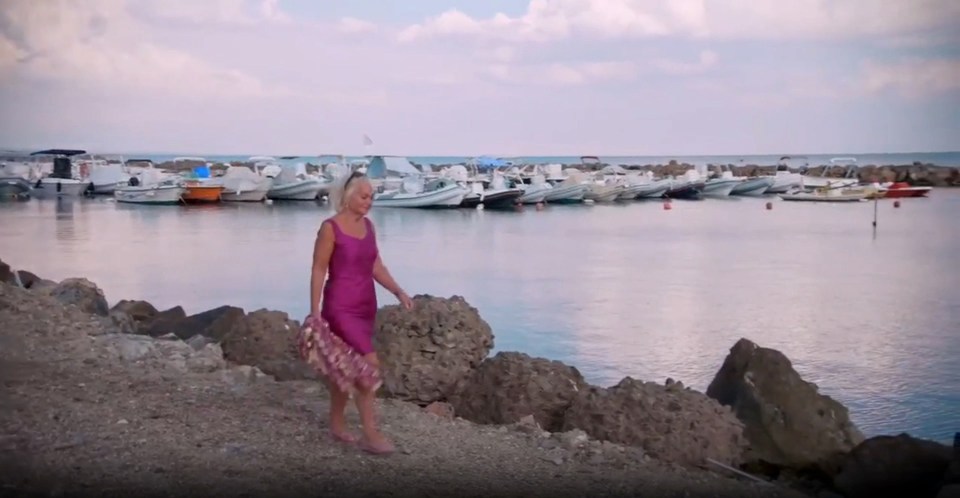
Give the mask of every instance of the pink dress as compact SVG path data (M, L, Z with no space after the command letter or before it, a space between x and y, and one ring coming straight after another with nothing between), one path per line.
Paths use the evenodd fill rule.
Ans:
M365 217L366 234L362 239L344 233L332 218L323 223L330 223L335 233L335 244L328 268L328 276L324 289L320 317L309 316L305 319L298 338L301 357L326 377L334 382L344 391L349 392L359 382L366 386L379 387L381 380L377 371L362 357L374 351L372 343L377 309L377 302L373 272L374 264L378 256L378 249L372 225Z

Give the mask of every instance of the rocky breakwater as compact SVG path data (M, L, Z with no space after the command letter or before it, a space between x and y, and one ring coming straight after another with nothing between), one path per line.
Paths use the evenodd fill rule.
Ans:
M377 340L386 369L386 394L420 404L426 410L487 425L520 426L550 435L542 444L548 453L565 442L570 448L587 447L584 451L567 452L554 458L590 458L592 452L608 444L618 445L639 460L689 468L706 468L738 475L737 470L770 482L776 482L803 490L850 497L895 496L907 489L916 496L935 496L950 483L950 447L905 435L866 438L851 420L847 408L802 378L785 355L742 338L734 345L704 394L669 378L661 385L627 377L612 387L591 386L574 366L517 352L499 352L491 357L495 336L478 311L458 296L450 299L417 296L417 314L406 314L396 306L384 306L378 316Z
M904 435L863 438L844 407L801 379L783 354L742 339L732 349L705 394L670 379L661 385L627 377L609 388L589 384L575 367L517 352L492 352L495 334L478 312L461 297L416 296L413 312L391 304L378 310L376 343L384 366L385 382L380 401L384 425L402 449L375 481L355 474L356 460L325 438L325 391L297 356L294 339L300 324L282 312L267 310L249 312L228 305L188 316L180 306L161 311L145 301L122 300L111 306L95 283L79 278L54 282L34 276L27 286L22 274L0 263L0 359L8 408L0 411L0 443L21 473L0 474L0 484L20 490L48 486L49 480L38 477L27 485L16 477L63 467L62 482L131 487L108 476L133 475L142 483L170 482L163 476L177 472L188 491L229 482L246 492L300 483L305 494L332 483L371 491L381 483L410 483L420 491L462 489L528 490L531 495L558 489L663 495L794 496L798 488L844 496L896 496L908 489L915 496L948 496L958 481L956 456L949 447ZM197 469L221 469L214 479ZM312 471L321 458L324 473Z
M958 473L960 457L960 433L953 449L943 444L902 434L894 436L882 435L866 438L851 420L847 408L831 397L820 393L817 385L803 380L786 356L777 350L761 347L745 338L733 346L707 391L707 395L732 408L744 425L749 447L744 457L744 469L769 477L788 480L803 488L851 498L912 496L919 497L944 497L957 492Z
M111 306L102 290L88 279L72 278L57 282L35 277L28 286L18 273L0 262L0 375L3 400L0 410L0 488L24 496L92 493L109 489L117 495L162 490L167 494L268 495L282 488L286 496L315 496L318 491L350 490L357 494L406 492L410 495L526 496L605 494L669 496L799 496L794 492L699 470L666 467L638 446L597 439L581 429L561 427L556 416L584 385L560 388L564 379L576 379L573 369L511 353L487 358L493 335L463 299L416 296L417 310L403 315L394 307L385 307L378 322L380 345L387 364L388 386L379 402L383 427L395 439L401 452L384 460L329 440L326 425L327 399L323 387L297 357L293 345L298 323L279 311L244 311L229 305L188 316L180 306L161 311L145 301L120 300ZM504 400L488 423L474 424L465 416L484 409L467 395L484 384L490 400L501 399L489 383L503 381L514 396L527 396L523 410ZM356 412L349 410L348 421L357 425Z

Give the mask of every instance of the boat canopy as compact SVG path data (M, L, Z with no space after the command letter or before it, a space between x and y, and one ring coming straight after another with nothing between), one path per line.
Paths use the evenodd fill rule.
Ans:
M509 163L503 159L490 156L481 156L474 158L471 162L477 169L495 169L509 165Z
M380 178L385 177L388 171L404 175L422 175L421 171L416 168L406 157L398 156L373 156L367 168L367 175L372 178Z
M48 149L44 150L38 151L30 153L31 156L43 155L70 156L86 154L86 150L69 149Z

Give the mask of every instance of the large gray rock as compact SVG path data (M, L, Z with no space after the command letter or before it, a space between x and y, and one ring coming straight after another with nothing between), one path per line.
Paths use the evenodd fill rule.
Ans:
M846 407L830 397L819 393L816 386L803 380L793 368L789 359L779 351L760 347L746 339L741 339L733 347L705 393L733 410L746 427L745 433L752 447L747 460L765 466L783 467L798 470L813 470L822 469L838 456L849 451L863 440L863 435L851 421Z
M915 438L905 434L894 436L875 436L864 441L847 454L839 458L838 472L833 479L833 486L847 498L876 498L897 497L936 498L942 486L944 476L952 460L952 449L945 445L932 441Z
M280 381L306 379L319 379L318 374L308 365L300 359L297 342L300 324L295 320L291 320L285 312L261 309L250 313L234 323L230 329L224 336L220 344L225 359L233 363L258 367L262 372Z
M406 310L398 305L383 306L377 314L374 344L381 362L384 381L382 391L384 395L425 405L435 401L443 401L455 392L457 384L487 357L494 343L492 330L475 309L459 296L448 298L419 295L413 298L415 305L414 310Z
M109 312L109 307L103 291L96 284L85 278L67 278L59 283L48 291L50 295L65 304L71 304L88 313L103 316L107 316Z
M510 424L518 422L526 416L532 415L539 426L548 431L559 431L563 425L564 413L578 393L587 386L579 371L558 361L536 358L518 352L501 352L485 360L458 386L456 393L450 397L450 402L458 416L477 423L490 424Z
M199 351L173 336L162 338L155 338L141 335L125 334L110 334L96 337L95 342L110 360L132 363L147 363L175 371L186 372L207 373L226 368L221 349L217 344L209 344Z
M730 410L703 394L683 387L681 383L668 381L666 385L644 382L627 377L614 387L604 388L593 386L584 389L565 412L563 430L578 428L595 438L621 444L642 447L649 456L664 462L693 466L705 465L707 458L732 466L741 464L747 443L743 433L743 425Z
M159 312L151 303L141 300L128 300L124 299L119 301L111 308L110 312L122 312L129 316L132 320L138 324L146 324L154 318Z

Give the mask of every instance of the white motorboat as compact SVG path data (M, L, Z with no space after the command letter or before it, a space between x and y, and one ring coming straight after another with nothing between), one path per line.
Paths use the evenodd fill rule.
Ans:
M524 183L520 178L514 178L513 185L520 189L524 192L517 201L521 204L537 204L545 202L548 194L555 188L550 184L546 182L544 175L537 174L530 178L530 183Z
M745 179L733 176L732 171L726 170L721 173L719 177L712 177L707 179L704 184L701 194L706 197L726 197L730 196L734 188L742 184Z
M470 190L452 179L444 176L428 179L404 156L373 156L365 170L375 189L372 205L376 207L421 208L446 208L459 207ZM398 181L389 181L391 172Z
M544 165L533 165L534 171L533 175L527 172L521 172L525 183L529 183L536 174L543 174L545 182L552 186L544 197L543 202L557 204L582 203L589 186L583 183L583 172L575 168L563 169L561 164L546 164ZM570 176L569 172L573 172L574 178Z
M329 188L330 180L307 174L305 163L289 164L274 162L264 165L260 171L261 176L273 178L273 183L267 193L267 198L278 200L315 200L319 197L321 192Z
M220 194L221 201L246 202L263 202L274 182L272 178L265 177L245 166L235 166L228 164L224 173L220 178L223 189Z
M774 183L764 192L770 194L780 194L789 192L797 187L801 187L803 182L802 174L791 171L788 163L792 159L806 159L804 155L795 157L787 156L782 156L776 168L775 174L773 175Z
M81 178L87 180L91 183L91 193L95 195L112 195L117 187L127 186L132 175L121 157L112 162L106 157L94 154L88 154L83 157L74 159L74 163L79 166Z
M113 194L116 201L121 203L144 204L160 205L179 204L183 202L182 197L186 189L180 180L179 176L169 175L151 166L143 169L131 176L128 185L115 188Z
M67 197L77 197L85 194L91 182L79 178L79 173L69 157L87 153L82 150L58 149L50 149L32 153L31 156L53 156L53 171L48 175L40 179L33 187L33 195L42 198Z
M625 187L622 193L618 196L618 200L630 200L655 197L662 197L665 192L669 189L672 183L669 179L654 180L654 174L650 171L645 171L640 173L629 173L624 176Z
M759 176L757 177L745 177L743 181L732 189L731 195L742 196L762 196L775 184L775 176Z
M444 178L436 178L426 181L422 176L404 178L400 188L381 191L374 194L372 205L376 207L419 208L451 208L460 206L465 196L469 193L468 189L451 180Z
M796 190L789 193L780 194L779 197L785 201L831 202L858 202L866 200L870 196L872 192L865 189L829 188L821 188L810 191L804 190Z
M844 176L840 178L826 176L827 168L825 167L821 175L817 176L804 174L801 175L801 185L806 189L814 189L828 187L853 187L860 183L857 175L858 167L856 158L850 157L837 157L830 159L831 168L838 165L846 165Z

